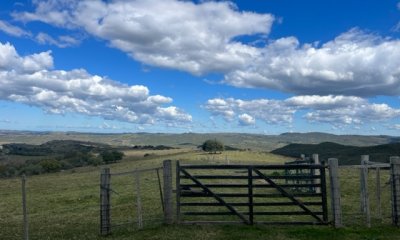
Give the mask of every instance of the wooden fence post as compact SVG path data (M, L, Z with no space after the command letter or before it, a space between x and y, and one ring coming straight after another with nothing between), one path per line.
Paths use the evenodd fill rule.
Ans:
M28 217L26 199L26 177L24 173L22 176L22 201L23 219L24 239L24 240L28 240L29 238L29 230Z
M318 165L320 164L319 157L319 155L318 154L314 154L312 155L313 163L313 164ZM314 169L314 175L316 176L320 176L321 174L320 170L318 169ZM321 183L319 178L314 178L313 183L314 184L319 184ZM315 189L315 193L321 193L321 189L322 188L318 187L313 188Z
M163 163L163 167L164 197L164 203L165 207L164 214L164 220L165 224L173 224L174 219L173 218L173 201L172 180L172 161L170 160L164 160Z
M137 209L137 219L138 229L142 229L143 227L142 207L141 201L140 184L140 173L141 172L137 171L135 173L135 183L136 191Z
M107 235L111 233L111 228L110 223L111 225L110 212L110 177L111 177L109 168L103 168L101 173L100 180L101 181L100 186L100 234L103 235Z
M400 157L396 156L392 156L394 157L390 157L391 173L391 177L390 175L391 181L391 193L392 213L392 224L396 226L400 226L399 217L400 219L400 210L399 212L400 204Z
M381 191L380 174L380 167L376 167L376 194L377 206L377 210L378 218L382 220L381 200Z
M369 201L368 182L368 169L369 155L362 155L361 158L361 166L362 166L360 174L361 198L362 196L361 202L363 210L362 212L366 214L366 222L368 227L371 227L371 221L370 210Z
M339 228L342 227L342 221L341 204L340 187L339 183L338 166L338 159L334 158L330 158L328 159L329 169L330 178L331 196L331 203L332 207L333 223L335 228Z

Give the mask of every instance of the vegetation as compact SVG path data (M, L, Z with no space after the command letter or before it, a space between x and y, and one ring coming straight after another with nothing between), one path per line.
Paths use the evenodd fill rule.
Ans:
M369 155L371 161L378 162L389 162L390 156L400 156L400 143L396 143L365 147L347 146L329 142L317 144L291 144L281 148L272 151L272 153L290 157L299 157L301 153L309 156L314 153L318 153L320 157L320 160L325 160L325 161L329 158L338 158L341 165L351 165L360 164L360 155Z
M70 140L64 141L55 140L40 145L18 144L4 144L0 152L0 177L10 177L21 174L34 175L45 173L57 172L63 170L90 165L96 166L102 164L107 164L117 162L123 158L123 153L107 145L88 142L74 141Z
M142 173L140 179L143 196L142 202L143 208L144 229L138 230L135 224L136 212L134 189L134 181L132 176L121 177L113 176L111 180L112 194L112 224L129 223L112 228L112 235L105 237L99 236L99 174L101 167L88 166L77 169L37 176L27 177L27 195L30 229L30 239L78 239L82 240L105 239L116 239L120 240L131 239L141 240L148 239L188 239L195 240L214 239L223 240L256 239L289 240L297 239L304 240L320 239L325 240L338 239L342 240L393 239L400 239L400 229L390 226L390 206L389 187L383 188L382 202L383 219L378 219L375 214L376 210L375 202L372 197L375 193L373 185L375 181L373 174L369 177L371 202L372 228L365 227L365 217L359 213L359 192L353 189L359 189L359 171L348 169L342 169L340 173L343 211L343 220L346 227L338 230L328 226L280 226L258 225L254 226L236 225L210 225L196 226L180 225L166 226L154 219L162 219L163 214L160 204L156 172ZM248 151L226 151L220 155L211 155L201 152L186 152L172 153L154 158L132 158L128 157L123 161L110 165L112 173L122 172L135 169L157 167L161 166L164 159L180 160L185 163L223 163L227 157L233 164L254 163L252 164L283 163L289 159L264 152ZM0 239L18 240L23 238L21 206L20 179L16 178L0 179ZM388 181L387 171L382 171L382 185ZM137 154L142 156L146 152L142 151Z
M194 149L208 139L217 139L221 141L226 145L240 149L249 148L261 151L270 151L292 143L315 144L326 142L332 142L345 145L364 146L368 146L392 143L400 141L400 137L382 136L344 135L338 135L323 133L286 133L279 135L251 134L239 133L184 133L180 134L162 133L147 133L105 134L70 132L38 132L16 131L8 131L0 130L0 144L13 143L40 144L54 140L70 140L92 142L97 142L114 146L131 146L135 145L142 146L150 145L155 146L160 145L164 145L181 148L182 147Z
M216 140L216 139L214 140L206 140L201 146L201 148L202 150L207 152L217 154L215 153L220 152L224 151L224 146L222 142Z
M124 155L123 153L115 150L105 150L99 154L101 155L103 161L107 164L112 163L114 163L122 159Z

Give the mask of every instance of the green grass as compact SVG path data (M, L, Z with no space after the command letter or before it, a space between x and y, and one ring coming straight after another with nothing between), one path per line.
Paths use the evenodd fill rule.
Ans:
M113 228L113 233L106 238L99 236L99 176L101 167L84 167L59 173L28 177L27 183L27 194L31 239L172 239L304 239L400 239L400 230L390 226L390 215L389 186L384 187L382 199L383 217L382 221L377 218L374 196L374 171L371 171L370 180L371 211L373 216L373 228L369 229L364 226L364 217L359 214L359 202L358 171L346 169L340 171L341 179L344 224L348 227L338 230L328 226L268 226L222 225L189 226L183 225L162 226L162 212L158 188L157 176L155 172L143 173L140 178L141 184L143 212L146 227L139 231L135 225L136 217L136 207L135 184L133 176L115 176L111 178L113 192L112 197L112 221L113 225L131 222L130 224ZM249 163L253 164L270 163L281 163L289 159L267 153L257 152L227 152L217 155L207 154L200 152L170 152L162 156L139 157L143 152L131 155L121 162L109 166L112 172L121 172L135 169L161 166L164 159L179 160L183 163ZM20 178L0 180L0 239L22 239L22 219ZM388 179L387 173L381 172L383 185Z

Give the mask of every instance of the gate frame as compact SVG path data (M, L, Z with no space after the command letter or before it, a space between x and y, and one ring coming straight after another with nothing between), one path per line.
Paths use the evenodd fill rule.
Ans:
M202 223L238 223L240 222L218 221L182 221L180 206L197 206L202 204L200 203L182 204L180 199L182 195L182 185L188 185L192 187L200 187L204 197L211 197L219 202L217 203L208 203L212 206L225 206L230 212L223 212L219 215L235 215L239 217L242 223L252 225L255 223L280 224L309 224L318 225L329 224L328 219L328 213L326 187L326 177L325 170L327 166L320 164L298 165L181 165L177 160L176 169L176 197L177 223L187 223L191 224ZM275 212L275 215L291 213L295 214L308 215L312 216L318 222L264 222L258 221L254 222L254 215L258 215L254 211L253 207L256 206L253 201L253 197L257 194L253 194L253 179L261 179L267 182L269 186L279 191L281 196L291 199L292 206L298 206L305 212ZM303 203L290 193L287 192L282 186L288 187L296 185L306 187L320 187L321 192L307 195L310 196L320 196L321 200L320 204L316 202L309 202L321 207L322 212L315 213L311 210ZM248 203L228 204L223 198L224 194L218 194L213 192L208 186L213 187L229 187L233 188L238 187L247 187L248 191L247 195L248 199ZM222 176L214 175L202 175L192 176L186 169L222 169L226 170L233 169L238 169L247 170L247 176L238 176L226 175ZM267 176L259 170L268 170L290 169L302 169L319 170L319 175L315 174L311 176L286 176L276 177ZM247 185L243 184L208 184L204 184L198 179L248 179ZM284 177L295 179L319 179L320 183L302 184L277 184L270 178L287 179ZM244 214L238 212L233 206L248 206L248 212ZM182 177L190 180L195 184L181 184ZM218 215L218 212L203 212L201 215ZM272 212L260 212L259 215L272 215ZM198 212L187 212L187 215L199 215ZM247 197L243 194L233 194L238 197ZM248 215L247 219L244 215ZM196 194L192 191L191 194ZM301 196L301 194L296 195Z

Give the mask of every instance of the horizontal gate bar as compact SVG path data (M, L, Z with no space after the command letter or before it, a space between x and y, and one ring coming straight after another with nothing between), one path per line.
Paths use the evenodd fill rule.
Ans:
M194 178L199 179L244 179L248 180L248 175L192 175ZM268 178L273 179L279 179L298 180L307 180L318 179L322 177L319 175L298 175L294 176L294 175L269 176L267 175ZM253 176L252 179L263 179L259 176ZM181 179L189 179L188 177L184 176L180 176Z
M211 195L206 193L207 192L188 192L182 191L181 193L181 197L211 197ZM220 197L248 197L250 196L246 193L214 193ZM297 197L322 197L321 193L294 193L290 196ZM287 197L282 194L254 194L251 196L256 197L272 197L270 198L277 197L275 198L283 197Z
M268 203L253 203L253 206L291 206L296 205L295 203L291 202L270 202ZM222 204L218 203L209 203L193 202L190 202L186 203L180 203L180 206L223 206ZM303 202L304 205L315 206L320 206L324 203L320 202ZM232 206L249 206L249 203L226 203Z
M260 170L265 170L270 169L274 170L279 169L322 169L326 168L325 166L321 165L310 164L306 164L304 165L180 165L181 169L248 169L249 167Z
M194 215L198 216L202 215L207 216L218 216L235 215L234 213L230 212L181 212L181 214L190 216L194 216ZM257 215L269 215L273 216L286 215L309 215L309 213L302 211L294 211L290 212L255 212L252 214ZM314 212L314 214L323 216L323 212ZM249 213L245 212L238 212L241 213L243 215L249 215Z
M313 222L309 221L303 221L283 222L279 222L255 221L254 224L259 225L325 225L330 223ZM205 225L212 224L243 224L242 222L234 221L183 221L180 223L188 225L196 225L207 224Z
M250 186L247 184L204 184L204 186L211 188L247 188ZM280 184L279 186L284 188L289 187L321 187L321 184ZM266 184L252 184L253 188L275 188L274 186ZM190 188L198 188L200 187L195 184L180 184L181 188L181 189Z

